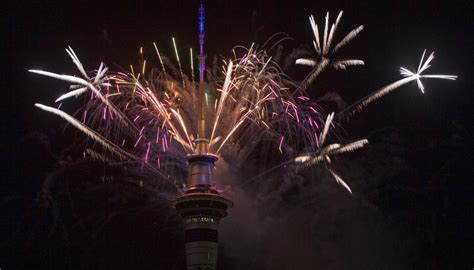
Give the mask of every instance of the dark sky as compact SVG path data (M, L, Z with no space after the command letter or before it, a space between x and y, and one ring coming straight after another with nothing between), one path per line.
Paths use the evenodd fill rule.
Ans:
M472 22L473 8L470 1L350 1L206 1L206 47L208 55L229 55L229 49L235 45L249 46L253 42L262 43L275 32L284 32L295 39L284 44L288 48L310 43L313 38L307 17L313 13L321 23L327 9L334 18L341 9L345 11L338 34L342 34L361 24L366 27L360 36L341 52L342 56L362 58L367 65L343 71L332 71L322 76L320 82L312 87L312 96L335 90L349 103L377 88L399 79L398 67L416 68L423 49L436 52L431 72L459 75L458 81L426 81L426 94L421 94L414 84L408 85L377 102L344 126L349 138L369 137L383 129L394 129L406 146L404 157L412 168L412 180L420 181L451 161L460 164L447 180L451 185L464 187L464 191L446 191L450 198L461 196L471 199L462 201L463 212L455 215L455 224L472 224L472 168L467 161L472 160L472 79L473 47ZM38 185L29 186L28 179L20 179L28 169L30 175L44 175L51 167L28 138L44 133L52 145L52 152L57 153L75 139L63 135L64 122L33 107L34 102L49 104L67 87L64 83L27 73L27 69L34 68L69 74L77 72L63 48L72 46L87 69L96 69L102 60L112 67L127 66L138 61L138 47L143 46L152 53L151 42L156 41L165 53L172 55L171 36L175 36L183 55L191 45L196 49L197 11L198 1L128 1L124 4L119 1L14 1L2 10L2 25L4 29L1 40L2 69L0 83L3 105L2 129L4 156L2 175L6 176L0 193L5 199L11 194L30 194L32 199L38 191ZM463 225L454 225L438 231L439 236L451 233L461 240ZM435 261L433 270L459 259L455 254L445 256L442 262ZM397 217L397 205L403 203L395 198L387 211ZM462 246L463 250L472 248L473 234L469 231L461 245L471 242L470 246ZM474 267L472 256L465 261L452 264ZM13 221L24 208L18 207L18 211L8 211ZM439 202L425 202L425 207L439 207ZM443 240L449 248L457 244ZM301 80L300 70L292 75ZM461 179L450 179L455 175Z

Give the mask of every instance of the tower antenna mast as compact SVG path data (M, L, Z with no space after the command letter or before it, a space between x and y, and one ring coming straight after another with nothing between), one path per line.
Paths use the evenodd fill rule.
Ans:
M198 131L196 143L196 147L195 151L199 154L204 154L208 152L209 148L209 142L206 137L205 126L206 125L205 120L206 109L205 104L205 84L204 80L206 67L205 66L206 57L204 53L205 29L205 14L204 5L201 0L198 12L199 17L198 22L199 44L199 54L198 58L199 62L199 102L197 127Z

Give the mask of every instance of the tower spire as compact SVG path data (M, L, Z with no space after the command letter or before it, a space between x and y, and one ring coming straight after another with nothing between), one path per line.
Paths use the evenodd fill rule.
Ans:
M205 61L206 57L204 53L205 29L205 14L204 5L201 0L198 12L199 17L198 22L199 44L199 54L198 58L199 62L199 96L197 129L198 131L195 149L195 153L203 154L207 153L209 149L209 143L206 137L205 126L205 111L206 113L205 104L205 84L204 80L205 72Z
M199 42L199 66L200 78L200 82L204 82L205 66L205 56L204 52L205 32L205 11L203 2L201 0L200 5L198 11L199 18L198 20L199 26L198 24Z

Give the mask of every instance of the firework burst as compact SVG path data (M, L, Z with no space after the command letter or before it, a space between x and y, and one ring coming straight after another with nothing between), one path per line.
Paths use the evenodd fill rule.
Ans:
M283 162L272 169L291 162L302 168L322 163L339 184L351 192L349 185L331 168L331 156L359 149L369 142L364 139L345 144L328 143L328 137L333 126L334 113L326 115L320 107L305 93L308 87L320 73L328 68L343 69L349 66L365 64L361 59L338 59L332 56L355 38L363 29L362 25L352 30L339 41L335 42L336 31L342 16L342 10L329 29L329 12L325 18L325 27L321 34L313 16L309 18L315 39L313 45L318 57L297 59L295 63L310 66L314 68L302 82L296 83L283 74L279 66L266 51L258 51L252 46L239 55L233 50L234 58L224 59L207 74L207 80L204 84L205 104L205 130L209 137L209 152L225 156L235 161L235 166L255 152L262 152L261 145L268 142L281 153ZM131 67L131 72L110 72L102 62L97 70L87 73L72 48L65 49L82 77L64 75L38 70L29 71L71 83L69 91L57 98L56 103L74 97L84 96L84 103L79 120L59 109L36 103L36 107L59 116L84 133L107 152L121 160L140 164L144 168L162 176L163 180L173 183L181 177L175 167L185 168L185 156L195 152L198 135L196 115L200 115L199 94L201 85L194 80L193 52L190 48L191 76L187 76L183 71L174 37L172 41L177 65L164 61L157 45L153 43L161 68L148 68L144 59L139 67ZM424 61L424 52L416 73L401 67L402 79L376 91L340 112L336 116L360 110L382 96L409 82L416 80L419 89L423 92L424 88L421 79L434 78L455 80L455 75L424 75L433 59L433 53Z
M351 115L361 110L369 104L377 100L387 94L404 85L408 83L416 80L419 89L423 94L425 89L420 79L427 78L425 79L432 78L439 79L456 80L457 76L453 75L449 75L423 74L430 66L431 68L431 63L434 58L434 52L432 52L426 60L424 59L426 50L424 50L416 72L413 72L403 67L400 68L400 73L403 78L379 89L375 91L363 98L359 100L338 114L338 116Z
M320 137L321 146L319 151L312 153L307 153L299 156L295 158L295 162L302 165L303 167L307 167L322 163L331 174L337 182L347 189L351 194L352 192L350 188L344 180L330 167L331 161L331 156L348 152L351 152L361 148L368 143L368 140L366 139L356 141L343 145L336 143L325 145L327 134L334 117L334 113L330 113L327 118L322 133L321 132Z
M165 156L171 152L177 155L194 153L196 133L195 118L197 111L197 83L183 74L181 80L175 79L164 70L153 69L147 73L114 73L104 76L106 68L102 64L93 76L80 72L84 78L36 70L29 71L73 83L71 91L61 96L57 101L63 100L90 92L82 112L82 122L76 119L61 110L40 104L35 106L61 117L83 132L111 153L121 158L127 158L161 170L166 161ZM251 48L245 52L242 57L223 61L222 76L211 79L207 86L210 93L206 93L207 118L212 120L206 128L210 131L210 151L215 154L237 154L241 157L245 157L263 140L277 140L280 151L287 145L304 143L304 147L315 148L319 145L318 133L322 116L317 105L310 101L308 97L300 96L293 98L289 88L284 85L284 80L278 68L264 52L257 52ZM72 50L68 49L69 54L80 71L83 67ZM184 150L181 154L178 145ZM80 92L75 91L80 86Z
M313 82L315 78L329 66L338 69L345 69L349 66L364 65L364 61L357 59L337 59L332 57L337 51L352 41L363 29L363 25L361 25L351 31L340 41L333 47L334 38L343 13L341 10L335 21L329 30L329 12L326 13L325 22L323 33L320 34L318 25L316 24L313 14L309 18L310 23L315 39L312 43L317 54L317 58L303 58L297 59L295 63L301 65L305 65L313 67L313 69L300 84L297 91L303 91Z

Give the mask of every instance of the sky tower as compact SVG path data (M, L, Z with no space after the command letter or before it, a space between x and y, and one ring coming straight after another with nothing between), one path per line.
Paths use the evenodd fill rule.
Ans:
M197 117L198 129L197 139L195 141L195 149L194 153L188 156L188 177L186 181L186 188L184 194L177 198L173 202L185 225L185 242L186 264L188 270L209 270L216 269L218 245L218 226L221 218L227 216L227 209L232 207L233 203L220 195L217 189L213 184L213 175L214 163L219 159L214 155L208 152L209 148L209 141L206 137L205 126L205 105L204 101L205 89L205 84L204 80L205 68L204 39L205 35L204 28L204 4L201 2L198 12L199 22L198 28L199 34L199 53L198 57L199 61L199 108Z

